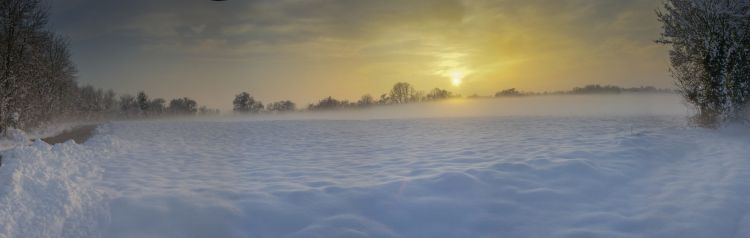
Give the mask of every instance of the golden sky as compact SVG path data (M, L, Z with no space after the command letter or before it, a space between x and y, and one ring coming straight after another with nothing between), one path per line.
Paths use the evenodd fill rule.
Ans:
M632 86L650 85L660 87L671 87L666 48L654 43L660 29L654 13L661 1L649 0L335 0L190 1L168 0L98 1L94 0L53 0L51 22L53 29L70 37L81 83L128 93L145 90L154 97L170 98L188 96L202 104L227 110L235 94L245 90L264 102L289 99L303 106L326 96L354 100L367 92L377 97L396 82L405 81L424 91L438 87L465 95L489 95L502 89L515 88L525 91L562 90L593 83ZM461 77L461 84L457 86L450 82Z

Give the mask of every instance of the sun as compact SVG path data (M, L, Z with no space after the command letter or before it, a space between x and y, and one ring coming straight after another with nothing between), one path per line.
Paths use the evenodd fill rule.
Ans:
M460 86L462 83L462 79L463 81L464 74L460 71L454 70L456 71L451 71L451 84L456 87Z

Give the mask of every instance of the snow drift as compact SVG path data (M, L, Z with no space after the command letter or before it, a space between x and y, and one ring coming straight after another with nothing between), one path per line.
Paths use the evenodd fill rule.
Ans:
M40 142L6 152L12 165L0 168L0 237L580 237L745 237L750 235L750 189L750 130L739 126L716 131L685 127L684 109L616 111L617 103L603 101L600 108L618 113L548 115L550 111L500 116L475 116L414 118L325 120L282 120L234 118L121 122L102 125L98 134L84 145L67 144L51 147ZM627 102L634 107L645 102L642 98ZM657 102L643 107L660 107ZM672 107L681 106L676 99Z
M0 169L0 237L95 237L100 235L99 228L107 222L106 204L103 193L96 189L95 183L101 180L103 171L99 166L99 159L106 157L106 147L85 147L71 142L51 146L39 140L29 145L20 145L13 149L3 153L3 165Z

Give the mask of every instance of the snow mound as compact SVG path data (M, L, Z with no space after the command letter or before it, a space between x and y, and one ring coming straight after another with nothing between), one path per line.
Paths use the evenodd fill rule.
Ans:
M101 153L71 142L50 146L39 139L29 145L21 145L3 153L3 165L0 169L0 237L6 238L21 237L95 237L100 235L99 227L107 221L107 214L101 212L106 211L103 193L96 190L93 184L102 178L102 169L98 166L97 159L101 158Z
M69 123L63 123L48 125L44 125L37 128L26 131L14 128L8 128L5 133L0 134L0 151L8 150L18 146L30 144L31 140L45 138L57 135L65 131L70 130L83 124L69 121Z
M24 131L13 128L8 128L4 135L0 134L0 151L7 150L20 145L24 145L29 143L29 137Z

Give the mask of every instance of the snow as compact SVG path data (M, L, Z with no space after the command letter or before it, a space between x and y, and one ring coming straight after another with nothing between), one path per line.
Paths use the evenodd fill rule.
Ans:
M94 189L94 183L101 179L103 171L97 164L95 153L100 148L89 148L69 142L52 146L38 140L29 145L22 145L4 153L3 165L0 169L0 237L95 237L103 217L107 215L104 194Z
M12 128L10 128L4 133L5 135L0 136L0 151L7 150L17 146L27 144L29 143L28 136L24 131Z
M232 117L224 118L115 122L99 126L97 135L82 145L68 143L52 146L37 142L4 152L7 162L0 169L0 237L474 237L750 237L750 129L742 125L714 130L685 127L686 111L679 101L657 96L620 97L616 102L605 96L562 99L546 98L516 99L512 102L488 100L441 106L465 112L439 117L437 104L358 112L287 116L282 120ZM525 102L526 107L513 108L500 106ZM585 105L588 109L571 112L575 105Z
M3 151L8 150L21 145L26 145L30 144L32 140L49 137L56 135L79 126L84 125L80 122L61 122L63 123L51 124L47 124L31 130L29 131L23 131L18 129L10 128L4 134L0 134L0 152Z

